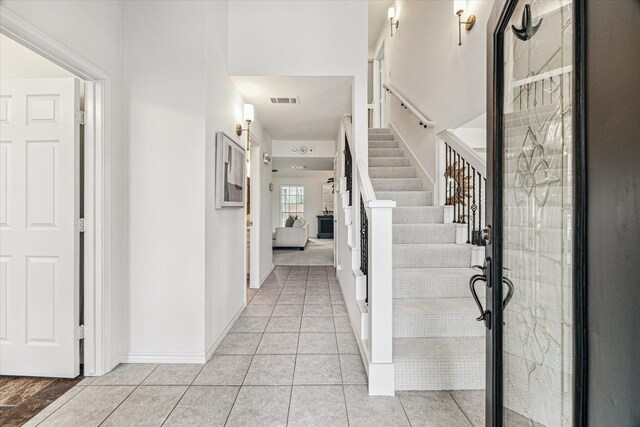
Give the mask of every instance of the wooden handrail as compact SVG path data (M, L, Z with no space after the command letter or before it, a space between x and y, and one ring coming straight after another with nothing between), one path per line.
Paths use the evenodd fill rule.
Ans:
M428 127L434 128L436 126L436 122L432 121L432 120L422 113L404 96L396 89L389 84L384 83L383 87L387 90L393 95L400 100L402 105L412 112L420 121L423 126Z

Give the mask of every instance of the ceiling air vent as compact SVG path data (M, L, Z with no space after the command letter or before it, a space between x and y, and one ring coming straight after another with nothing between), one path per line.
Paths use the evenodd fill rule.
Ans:
M290 97L292 98L286 97L271 97L270 100L272 104L299 104L299 98L297 97Z

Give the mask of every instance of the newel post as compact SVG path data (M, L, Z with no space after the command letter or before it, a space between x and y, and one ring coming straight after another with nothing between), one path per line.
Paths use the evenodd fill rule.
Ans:
M394 201L384 200L373 200L368 202L367 211L369 219L369 269L368 280L369 292L370 346L371 362L369 368L369 395L394 395L395 389L395 377L392 346L393 340L392 320L393 314L392 271L392 211L396 204Z

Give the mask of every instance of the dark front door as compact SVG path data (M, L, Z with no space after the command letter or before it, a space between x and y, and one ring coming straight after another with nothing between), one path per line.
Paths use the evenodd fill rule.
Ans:
M492 101L488 163L490 194L486 256L487 300L487 426L572 426L581 374L576 371L575 357L581 358L579 339L581 325L576 323L583 304L575 304L582 263L577 251L583 205L579 187L582 168L579 131L580 107L577 88L581 86L578 45L580 3L564 0L524 0L505 2L493 34Z

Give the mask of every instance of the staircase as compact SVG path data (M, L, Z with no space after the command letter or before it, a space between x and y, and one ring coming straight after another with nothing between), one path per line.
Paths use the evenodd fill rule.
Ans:
M456 224L444 224L444 207L433 205L433 192L425 190L425 183L418 177L410 159L388 129L369 129L369 176L378 199L397 201L393 213L393 353L396 390L450 390L483 389L485 380L485 329L482 323L475 320L479 312L469 292L469 278L475 272L471 268L471 249L469 245L459 245L455 243Z

